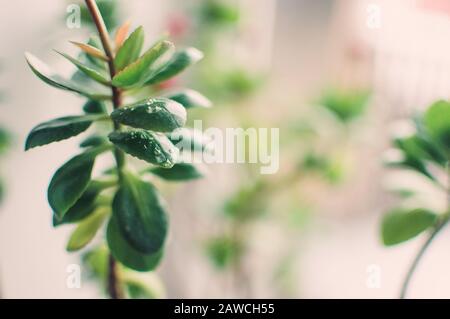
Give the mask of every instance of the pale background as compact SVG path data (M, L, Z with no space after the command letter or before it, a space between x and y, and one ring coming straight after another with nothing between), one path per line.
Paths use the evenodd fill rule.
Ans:
M301 97L334 77L346 82L361 81L373 85L375 98L361 136L359 160L349 183L336 193L323 195L323 212L316 217L314 229L297 241L300 256L296 264L299 274L296 282L298 298L395 298L405 271L418 247L420 239L389 250L381 246L378 235L380 217L389 204L382 186L386 181L386 174L379 162L381 151L387 147L389 122L412 109L422 109L435 98L447 98L450 91L450 18L446 0L440 12L418 10L419 1L367 1L295 0L241 0L243 6L253 8L249 14L252 30L260 30L257 50L246 44L245 37L239 39L240 57L254 68L264 68L271 72L271 88L262 94L270 100L282 104L290 94ZM66 288L67 265L78 262L78 256L66 253L64 249L70 229L55 230L51 227L50 210L46 200L46 188L54 170L76 151L76 140L24 153L23 146L26 135L33 126L48 119L77 112L82 99L44 85L28 69L23 56L24 51L31 51L55 67L69 72L68 64L51 52L51 48L66 49L70 47L61 39L82 40L78 32L58 27L67 6L60 0L12 1L1 0L0 24L0 59L2 67L0 86L8 95L1 108L0 119L15 135L14 147L2 163L1 171L7 182L7 195L0 209L0 279L2 296L9 298L84 298L99 297L98 291L92 283L84 282L81 289ZM177 204L176 200L188 197L199 198L207 192L212 199L219 198L222 190L233 188L225 172L233 168L217 169L210 178L188 187L182 186L172 199L171 236L167 260L160 271L167 287L169 297L234 297L229 291L214 280L215 273L206 264L195 247L192 233L198 230L184 228L186 219L195 218L194 205ZM410 297L450 298L450 229L441 234L425 257L412 283ZM144 24L149 38L158 36L164 17L176 1L133 0L126 2L128 17L137 24ZM345 64L345 47L354 41L375 53L361 68ZM265 255L274 250L279 233L265 224L260 226L273 244L255 248L255 273L264 276ZM370 3L379 5L382 14L380 28L371 29L367 24L367 7ZM369 288L367 284L371 265L379 266L381 273L381 288ZM274 297L271 286L255 281L254 297Z

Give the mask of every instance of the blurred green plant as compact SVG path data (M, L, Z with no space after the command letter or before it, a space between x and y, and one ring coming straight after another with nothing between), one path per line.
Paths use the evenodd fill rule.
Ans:
M207 242L208 255L216 267L221 270L242 271L243 259L250 248L250 227L262 220L278 216L288 228L297 232L309 221L314 208L305 195L295 189L297 184L305 186L313 179L321 180L327 185L333 186L342 182L346 172L340 158L331 147L319 148L315 146L321 143L336 144L336 139L341 143L345 143L352 122L362 117L370 100L368 93L364 93L364 98L353 98L363 94L358 90L343 90L334 89L332 100L329 89L324 93L323 98L319 99L319 109L310 109L314 115L304 112L301 120L296 120L295 125L288 125L285 120L277 126L289 128L284 132L285 143L281 150L284 159L289 158L296 164L276 175L266 176L247 174L244 183L225 201L223 212L224 218L230 225L222 235L214 237L211 242ZM294 245L283 257L275 271L274 278L293 278L293 274L287 274L287 272L296 270L286 264L293 262L297 249ZM242 285L242 281L249 280L251 273L233 275L241 285L248 288L249 283ZM292 203L286 207L280 207L277 199L287 194ZM328 132L334 132L327 142L319 133L325 125ZM324 116L324 111L334 113L333 121L321 123ZM346 116L338 116L338 110L346 110ZM283 208L290 211L286 214L280 213ZM280 277L280 269L285 273ZM282 279L279 284L287 284ZM299 150L292 154L293 149ZM291 291L293 287L286 287Z
M368 103L367 103L370 97L370 92L366 91L356 90L345 90L332 88L325 91L319 101L319 104L327 109L342 121L342 122L347 123L363 114Z
M8 149L9 149L11 142L11 135L9 131L5 128L0 126L0 156L4 156ZM2 179L0 179L0 203L2 202L4 197L5 189L4 183ZM0 102L3 100L4 96L4 92L0 90Z
M393 138L393 148L387 152L385 159L387 166L406 169L424 177L445 193L446 201L446 207L441 211L436 211L427 207L410 207L406 199L415 196L417 192L406 189L402 191L404 200L399 207L394 208L384 216L381 225L381 237L385 246L392 246L405 242L425 232L429 232L428 237L420 249L412 263L403 282L400 297L404 298L407 294L409 283L423 255L436 236L450 220L450 172L449 168L450 150L450 105L448 101L440 100L431 105L422 115L418 115L410 121L410 125L402 128L403 132Z
M11 140L11 136L9 132L5 129L1 127L0 128L0 156L3 156L6 152L10 145ZM3 180L1 178L0 180L0 203L3 201L5 189Z
M199 12L198 12L201 22L209 26L216 25L223 25L234 24L239 21L240 14L238 9L234 6L219 0L205 0L199 8Z
M107 29L110 30L114 29L119 26L120 22L120 13L122 8L117 0L97 0L97 5L105 23ZM92 20L91 15L88 9L83 5L81 0L80 3L80 7L81 21L83 25L86 25L95 30L96 27Z
M34 74L51 86L76 93L89 99L83 107L84 114L59 118L37 125L28 135L25 145L26 150L67 139L86 131L92 124L97 124L98 130L79 145L84 150L59 168L51 180L48 190L48 200L53 212L54 227L66 224L77 224L67 244L67 251L77 251L85 247L93 240L100 229L107 223L106 238L107 246L98 248L85 255L85 263L98 277L104 278L110 298L121 298L125 296L124 287L130 297L148 297L152 295L147 287L139 284L141 276L136 273L154 270L162 259L168 227L167 215L165 205L155 186L144 178L150 174L162 179L182 181L203 177L193 164L182 163L179 149L171 134L185 125L187 114L185 109L210 103L203 95L191 90L183 90L160 97L153 96L161 91L154 86L173 77L202 58L202 53L194 48L176 50L171 42L163 39L158 41L141 55L144 39L143 27L138 27L127 38L128 28L127 22L117 30L113 47L99 8L94 0L86 0L86 7L98 31L99 38L93 37L86 43L75 43L82 51L77 59L60 52L60 54L74 64L78 70L70 79L63 78L30 53L26 54L27 61ZM96 158L105 153L112 153L117 164L93 180L92 173ZM138 172L126 162L127 154L154 165ZM138 97L150 91L154 93L142 100Z
M196 18L193 24L193 28L191 32L198 47L202 49L206 56L204 62L193 75L192 81L198 85L200 89L213 99L216 103L223 104L231 103L234 105L236 101L240 101L254 93L264 82L262 76L256 74L249 71L246 67L241 65L235 60L222 51L223 43L228 40L228 36L237 30L242 14L236 5L222 0L204 0L196 5L192 16Z

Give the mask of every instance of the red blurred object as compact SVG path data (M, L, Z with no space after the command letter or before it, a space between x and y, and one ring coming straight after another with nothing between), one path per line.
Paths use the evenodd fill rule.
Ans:
M449 15L450 15L450 0L422 0L420 1L419 2L419 7L424 9L427 10L439 12Z
M158 90L165 90L173 88L178 82L177 78L172 78L168 80L160 83L155 86Z
M170 36L177 38L183 37L186 33L188 30L190 26L190 22L187 16L181 13L174 13L169 16L168 20L168 24L167 26Z

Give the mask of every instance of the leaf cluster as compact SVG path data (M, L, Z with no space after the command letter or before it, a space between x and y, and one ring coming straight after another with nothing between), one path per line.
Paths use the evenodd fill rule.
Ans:
M393 149L389 150L386 160L387 165L412 171L424 177L443 190L447 189L448 162L450 157L450 101L441 100L432 104L425 113L417 116L411 122L411 126L403 133L393 138ZM448 219L449 211L438 212L422 207L397 207L384 216L381 227L382 239L384 244L388 246L399 244L415 237L425 231L437 227L443 220Z
M209 107L211 103L202 94L190 89L162 93L154 87L176 76L202 58L202 53L194 48L176 49L173 43L163 38L144 51L144 29L138 26L127 38L128 25L124 24L116 33L113 62L106 54L98 38L92 36L87 43L73 43L82 50L76 58L63 53L59 54L75 66L76 71L70 79L63 77L30 53L25 54L27 61L34 74L50 86L75 93L87 99L80 113L50 120L38 125L31 130L25 142L25 150L65 140L83 133L93 126L97 131L80 143L81 152L69 160L56 171L48 188L48 200L53 212L53 223L55 227L65 224L77 224L67 244L67 251L78 251L90 243L102 227L106 224L106 240L111 254L125 266L137 271L152 271L159 263L163 255L168 229L166 206L156 187L143 176L149 174L168 181L183 181L201 178L204 173L195 166L182 161L178 147L171 135L176 131L189 132L184 126L187 119L187 109L194 107ZM94 177L93 169L98 157L106 153L115 154L118 166ZM124 160L126 154L149 163L149 168L137 174ZM125 105L113 105L112 97L113 88L124 97ZM108 62L114 65L116 72L111 78ZM140 99L142 92L152 92L150 96ZM102 130L106 125L108 131Z

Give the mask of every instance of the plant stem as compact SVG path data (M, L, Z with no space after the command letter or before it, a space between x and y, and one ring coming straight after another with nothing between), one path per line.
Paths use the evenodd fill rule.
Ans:
M110 253L108 260L108 269L109 267L108 275L108 292L111 299L122 299L122 291L121 291L119 283L117 279L118 278L117 269L117 265L116 261L112 255Z
M103 48L108 59L108 66L111 79L115 76L116 72L114 61L114 55L106 26L96 3L95 0L85 0L88 9L96 26L98 32L102 43ZM121 291L117 274L117 266L114 257L110 254L108 264L109 268L108 279L108 290L109 294L112 299L119 299L123 297L122 291ZM122 179L122 171L124 164L124 153L115 147L114 154L117 165L117 169L119 180ZM113 108L116 109L120 107L122 102L122 98L120 89L114 86L111 86L112 94L112 100ZM120 130L120 124L114 121L114 130Z
M446 192L447 198L447 205L448 205L446 214L444 215L434 228L427 239L424 243L419 250L408 271L402 285L400 296L401 299L404 299L406 296L410 281L419 263L424 254L431 243L437 235L450 220L450 170L449 163L446 164L446 170L448 178L447 193Z
M405 298L409 285L411 279L421 259L429 246L440 231L447 223L449 219L447 216L445 219L441 220L431 233L420 249L413 261L411 265L403 282L400 295L400 298L403 299Z

